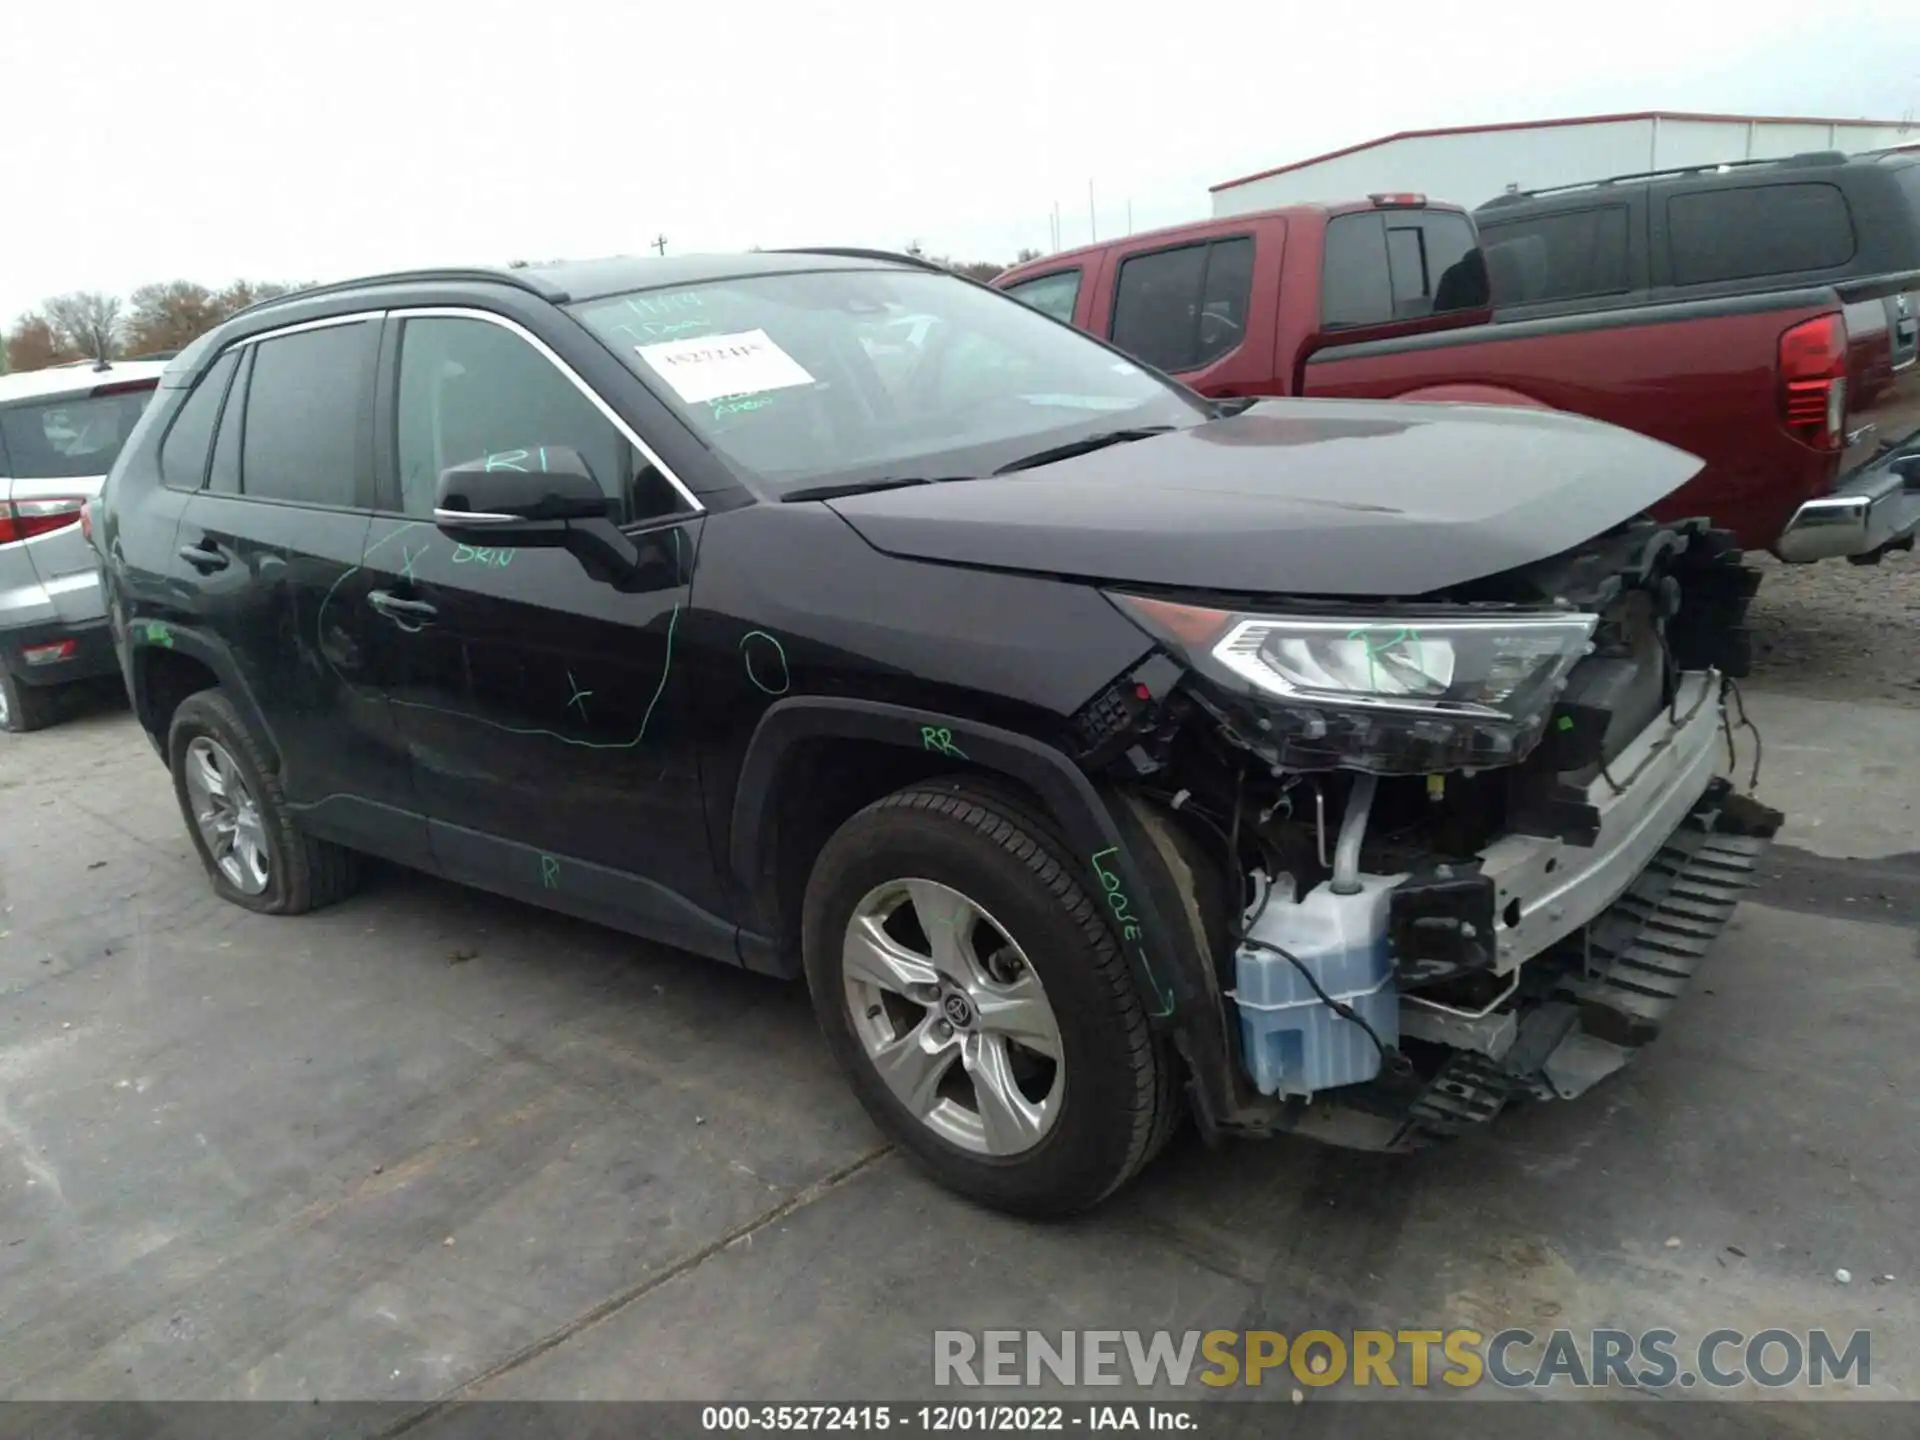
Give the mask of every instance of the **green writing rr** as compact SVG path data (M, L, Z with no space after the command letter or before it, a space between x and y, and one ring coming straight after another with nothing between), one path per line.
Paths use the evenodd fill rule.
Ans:
M923 726L920 731L924 750L963 760L968 758L962 750L953 742L951 730L946 728Z
M540 860L540 875L543 888L557 888L559 872L559 862L557 858L550 855L541 855Z

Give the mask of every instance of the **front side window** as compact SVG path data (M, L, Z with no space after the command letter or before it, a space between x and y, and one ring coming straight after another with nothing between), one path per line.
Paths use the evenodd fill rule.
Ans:
M556 366L515 332L481 319L432 317L407 320L401 337L395 435L397 468L405 514L431 516L442 470L493 454L555 446L571 447L583 458L616 507L617 518L648 518L677 511L685 506L665 478L636 458L624 436Z
M368 322L355 322L288 334L255 342L240 442L239 489L245 496L321 506L349 507L356 503L359 447Z
M1072 323L1083 272L1075 268L1005 286L1005 293L1064 323Z
M742 477L763 493L887 478L976 477L1030 453L1120 427L1192 425L1206 418L1201 404L1075 330L1054 323L1006 295L931 271L849 268L737 277L578 302L568 308Z
M124 442L154 394L152 384L108 394L83 395L0 410L0 429L12 477L20 479L57 479L102 476L110 470Z

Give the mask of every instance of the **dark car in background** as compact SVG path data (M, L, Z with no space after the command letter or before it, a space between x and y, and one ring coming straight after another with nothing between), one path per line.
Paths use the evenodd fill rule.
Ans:
M1005 1209L1052 1215L1096 1204L1152 1158L1187 1114L1210 1136L1293 1130L1356 1146L1410 1149L1482 1124L1514 1096L1580 1094L1652 1038L1734 904L1776 820L1715 778L1725 683L1744 669L1743 615L1756 578L1722 532L1644 519L1699 467L1676 449L1571 415L1317 400L1222 407L1004 296L911 258L811 251L397 275L313 289L237 314L180 354L108 483L93 531L127 688L216 892L248 910L291 916L346 896L365 852L779 977L806 977L825 1037L876 1122L947 1185Z

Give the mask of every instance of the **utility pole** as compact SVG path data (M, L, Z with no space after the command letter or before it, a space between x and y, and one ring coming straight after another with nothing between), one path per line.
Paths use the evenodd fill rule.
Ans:
M652 243L652 247L663 257L669 239L662 232Z
M1097 214L1095 206L1093 181L1090 177L1089 184L1089 208L1090 230L1090 241L1097 241Z

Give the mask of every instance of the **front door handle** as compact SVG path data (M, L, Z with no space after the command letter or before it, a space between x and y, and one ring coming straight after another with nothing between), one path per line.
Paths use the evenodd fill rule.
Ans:
M405 623L410 622L416 624L430 622L437 616L437 609L429 603L397 597L385 590L376 590L369 593L368 602L378 611L389 618Z
M181 546L178 552L179 557L204 574L228 568L229 560L209 539L200 545Z

